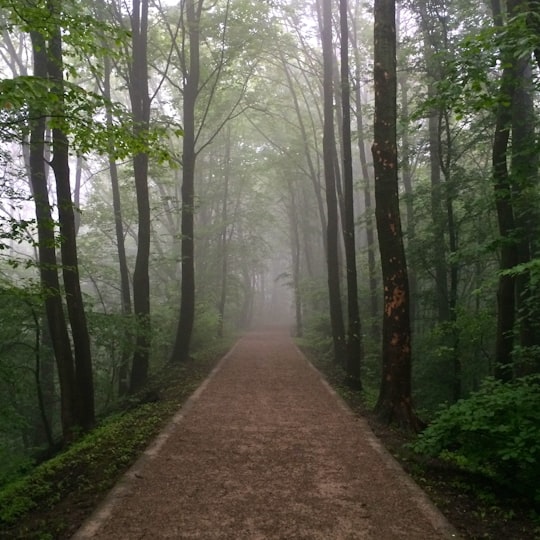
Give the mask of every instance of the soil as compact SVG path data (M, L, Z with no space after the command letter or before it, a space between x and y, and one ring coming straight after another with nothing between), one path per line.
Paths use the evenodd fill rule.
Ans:
M73 539L149 539L164 538L187 539L314 539L433 540L457 537L457 533L421 490L383 448L364 419L354 414L324 381L285 332L271 329L248 334L238 342L145 453L110 493L103 503L75 535Z

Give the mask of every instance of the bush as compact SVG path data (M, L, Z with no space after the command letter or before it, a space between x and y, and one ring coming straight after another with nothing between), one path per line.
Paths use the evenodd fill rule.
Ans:
M490 379L486 380L479 390L469 397L443 409L412 446L415 451L422 454L441 458L453 462L466 470L488 476L503 486L508 487L523 495L530 496L540 503L540 375L521 378L511 383L503 383Z

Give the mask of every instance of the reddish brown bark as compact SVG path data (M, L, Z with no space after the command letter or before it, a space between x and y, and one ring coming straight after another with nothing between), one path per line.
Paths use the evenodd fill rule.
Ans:
M402 235L398 191L398 165L396 128L397 112L395 0L375 0L374 11L375 24L374 29L375 46L374 53L375 108L373 153L375 177L376 218L380 249L384 295L382 366L382 379L376 411L381 419L387 423L395 422L405 429L416 431L421 426L413 411L411 393L411 339L409 309L409 293L407 269Z

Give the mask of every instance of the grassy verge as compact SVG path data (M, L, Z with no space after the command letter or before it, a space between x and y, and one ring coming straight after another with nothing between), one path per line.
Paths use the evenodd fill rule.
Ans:
M412 437L391 426L382 425L371 412L375 403L376 392L369 390L362 394L347 387L342 369L328 358L302 343L298 344L316 368L321 372L329 383L355 413L366 418L372 430L384 446L400 463L406 472L411 475L459 532L463 539L477 540L536 540L540 538L540 519L539 514L532 501L504 491L498 486L481 476L468 473L439 460L424 458L414 453L408 446L412 441Z
M155 376L138 401L136 396L125 403L125 408L107 417L90 433L53 458L37 467L29 474L3 488L0 492L0 539L12 538L50 540L69 538L118 479L137 458L164 425L206 377L231 344L222 342L198 354L195 359L183 364L171 366Z

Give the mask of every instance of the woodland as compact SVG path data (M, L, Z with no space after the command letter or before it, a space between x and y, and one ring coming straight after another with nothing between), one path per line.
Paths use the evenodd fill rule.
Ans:
M359 400L381 426L394 426L408 435L412 452L487 480L532 507L540 503L540 222L538 107L540 56L540 1L378 0L0 0L0 298L0 488L8 490L44 460L82 440L111 414L155 401L156 386L210 352L221 350L245 329L278 322L289 326L299 345L329 368L348 398ZM18 513L13 509L0 514L5 523Z

